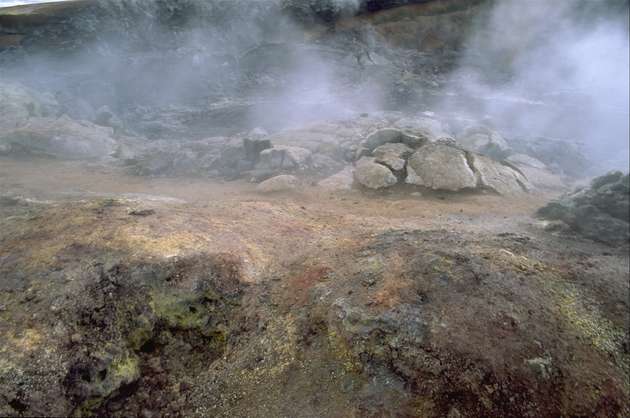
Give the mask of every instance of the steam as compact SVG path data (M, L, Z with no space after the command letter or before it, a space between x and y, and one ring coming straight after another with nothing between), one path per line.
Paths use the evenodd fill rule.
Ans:
M585 152L592 158L611 168L628 169L629 107L629 71L628 4L623 1L590 2L582 0L569 0L557 1L531 0L525 5L519 0L503 0L497 2L478 23L466 46L466 52L458 68L451 77L449 97L438 105L443 111L462 110L478 120L484 117L513 137L550 137L582 144Z
M75 35L84 45L69 51L43 51L25 54L16 61L13 57L0 68L3 77L16 79L38 89L51 90L62 100L72 101L67 108L76 112L78 100L96 109L105 105L117 113L136 117L137 110L173 107L207 108L214 103L242 102L251 111L238 120L244 124L274 129L313 120L340 117L378 107L378 94L365 83L356 89L356 62L350 54L346 58L339 50L306 40L303 28L299 28L285 9L287 2L283 0L235 1L230 0L163 2L144 0L105 0L95 3L99 10L95 18L75 22ZM360 0L326 0L299 4L324 5L337 16L357 13ZM209 129L207 135L231 133ZM90 115L71 115L81 119Z

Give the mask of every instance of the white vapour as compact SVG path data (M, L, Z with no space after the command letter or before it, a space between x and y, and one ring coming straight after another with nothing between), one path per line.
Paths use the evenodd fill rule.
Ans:
M456 97L441 104L448 109L459 100L460 104L468 98L475 105L469 105L467 111L479 116L489 117L494 123L514 136L530 137L547 136L582 143L585 151L605 168L628 168L629 108L629 52L627 7L614 9L614 2L587 2L580 0L547 1L543 0L502 0L497 2L486 19L482 20L469 40L465 57L460 68L453 74L451 88L457 91Z

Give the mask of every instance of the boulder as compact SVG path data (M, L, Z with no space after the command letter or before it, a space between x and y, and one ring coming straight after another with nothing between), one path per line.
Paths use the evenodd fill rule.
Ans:
M305 148L290 146L275 146L271 148L263 150L260 154L259 161L257 165L257 169L284 170L295 170L307 168L311 158L311 151Z
M387 166L394 171L401 171L405 168L406 162L406 158L413 153L413 149L402 143L389 143L377 147L372 153L376 162Z
M243 139L243 147L245 154L245 158L250 161L254 162L258 162L261 152L268 149L272 148L271 140L266 139L262 139L265 137L260 137L254 133Z
M425 144L427 140L425 137L415 136L398 129L390 128L384 128L373 132L366 137L361 146L369 151L372 151L380 146L390 143L403 143L413 148L419 147Z
M318 186L331 191L338 191L351 190L354 182L353 171L353 167L349 166L342 170L337 173L322 180L318 184Z
M371 151L380 146L389 143L397 143L401 142L403 133L398 129L388 128L384 128L376 131L369 134L363 143L363 147Z
M264 181L257 185L256 190L262 193L271 193L288 191L296 189L299 184L299 181L297 177L290 175L279 175Z
M512 154L506 158L506 161L515 165L522 167L526 166L535 168L540 169L547 169L547 167L544 163L537 159L528 155L524 154Z
M471 163L479 178L481 186L488 188L502 195L512 195L527 192L531 187L525 176L515 169L501 163L485 156L471 153L469 156Z
M457 140L458 145L467 150L490 156L497 159L505 158L508 155L510 147L504 138L497 132L491 129L484 127L473 127L465 130L462 135L459 136Z
M553 173L548 169L544 163L533 157L523 154L515 154L508 157L505 161L508 164L518 169L529 181L532 185L539 189L558 190L563 190L566 186L564 182L560 176Z
M583 177L592 165L585 155L580 144L570 141L541 137L529 139L522 138L510 140L510 147L518 153L528 155L534 157L544 163L550 171L556 174L565 175L577 178Z
M405 117L398 120L394 123L394 127L413 137L417 137L421 138L425 141L431 142L440 137L449 136L447 127L441 122L435 119L422 116L424 117Z
M354 172L354 178L357 182L365 187L372 189L380 189L390 187L397 183L397 179L396 177L389 168L376 162L373 158L363 157L356 164Z
M571 193L567 194L539 209L537 213L540 217L554 221L563 221L574 231L588 238L613 245L627 244L630 240L630 182L629 175L618 172L612 172L593 180L590 187L577 190Z
M117 143L113 136L113 129L106 127L102 127L86 121L76 121L64 116L60 118L35 117L30 119L22 126L0 132L0 144L9 144L13 152L47 155L67 159L100 158L109 156L115 152Z
M458 191L465 189L471 189L477 187L477 178L473 170L468 163L465 151L443 144L428 144L421 148L412 155L408 161L407 170L408 173L406 183L427 187L436 190Z

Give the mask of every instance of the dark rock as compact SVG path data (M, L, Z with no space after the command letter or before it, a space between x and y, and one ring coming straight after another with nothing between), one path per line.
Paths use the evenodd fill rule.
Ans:
M620 172L612 172L593 180L590 188L580 189L563 196L556 201L551 202L537 212L539 216L546 219L563 221L575 231L588 238L613 245L620 245L627 244L630 239L630 184L628 174L624 175Z

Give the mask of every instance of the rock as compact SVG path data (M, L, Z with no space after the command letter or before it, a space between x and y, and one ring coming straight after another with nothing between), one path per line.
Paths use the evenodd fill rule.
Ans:
M544 380L548 380L551 376L552 372L552 362L551 358L539 358L533 358L525 361L526 365L540 378Z
M539 160L545 164L549 170L555 174L565 175L578 178L583 177L590 167L590 163L582 151L580 145L570 141L539 137L540 138L528 139L521 138L508 141L510 147L518 153L531 156Z
M131 174L146 176L177 175L208 175L213 173L227 177L232 176L238 176L243 168L241 164L246 159L241 140L236 139L232 140L224 137L216 137L198 141L154 141L131 144L130 150L119 149L117 154L122 158L128 157L125 161ZM251 169L254 163L250 163L247 169Z
M245 153L245 158L250 161L254 162L258 162L260 157L260 153L265 150L272 148L271 140L259 138L255 136L251 136L243 139L243 146Z
M403 133L398 129L387 128L385 129L381 129L372 133L367 137L363 143L363 147L367 148L369 150L373 150L378 147L385 144L390 143L398 143L402 141L402 137Z
M320 176L329 175L337 172L343 168L345 164L332 158L328 156L323 154L316 153L311 156L310 168L314 171Z
M153 209L135 209L129 211L129 215L133 216L144 217L150 216L155 214L157 212Z
M386 128L375 131L369 134L362 144L362 147L370 151L372 151L380 146L390 143L403 143L413 148L420 147L426 143L427 139L424 137L412 135L399 129L390 128Z
M510 156L506 159L506 163L518 169L528 180L532 185L539 189L557 190L561 190L566 187L561 177L553 173L547 169L546 165L537 159L524 154L515 154Z
M471 189L477 187L477 177L468 163L465 152L456 148L441 144L428 144L421 148L412 155L408 161L407 169L408 173L406 183L427 187L436 190L440 190L457 191L465 189Z
M426 142L431 142L440 137L448 136L448 130L443 123L435 119L427 117L405 117L398 120L394 123L394 127L408 134L422 139ZM407 144L409 145L413 147L413 145Z
M51 116L56 114L58 104L52 95L38 94L20 84L14 83L0 83L0 136L3 130L8 130L19 127L25 124L30 117L40 117Z
M615 244L628 244L630 237L629 222L613 217L594 205L581 205L574 209L575 223L581 234L594 240Z
M376 163L373 158L363 157L357 163L354 172L354 179L360 184L371 189L377 189L386 188L394 185L397 183L397 179L390 169L383 165Z
M107 157L116 151L116 141L113 137L113 129L99 126L86 121L75 121L65 116L57 119L38 117L29 119L27 123L18 128L4 131L0 133L0 144L10 144L12 152L17 152L41 154L66 159L97 158Z
M473 127L465 130L462 135L458 138L457 143L464 149L486 155L496 159L502 159L506 157L509 152L510 147L504 138L497 132L485 127Z
M506 158L506 162L507 161L520 167L527 166L539 169L547 169L547 167L544 163L537 159L528 155L524 154L512 154Z
M378 147L372 152L376 162L383 164L387 166L394 171L401 171L405 168L406 162L406 158L413 153L413 149L402 143L388 143L390 144L385 144Z
M108 106L103 106L97 110L94 119L94 123L103 126L111 127L115 129L122 129L123 125L122 121L110 110Z
M275 147L261 151L257 169L287 170L292 170L305 169L310 161L311 155L311 151L305 148L290 146L275 146Z
M335 191L351 190L354 181L353 172L353 167L349 166L339 172L333 175L322 180L318 184L318 186L328 190Z
M575 231L588 238L613 245L627 244L630 240L630 182L628 174L624 175L620 172L613 172L593 180L590 188L577 190L571 193L567 194L539 209L537 213L540 217L551 220L563 221Z
M531 187L526 179L521 173L516 170L490 158L482 155L470 153L469 156L472 165L479 176L480 184L502 195L512 195L527 192Z
M280 176L273 177L260 183L256 188L258 192L267 193L282 192L296 189L299 183L299 179L294 176L290 175L278 175Z

